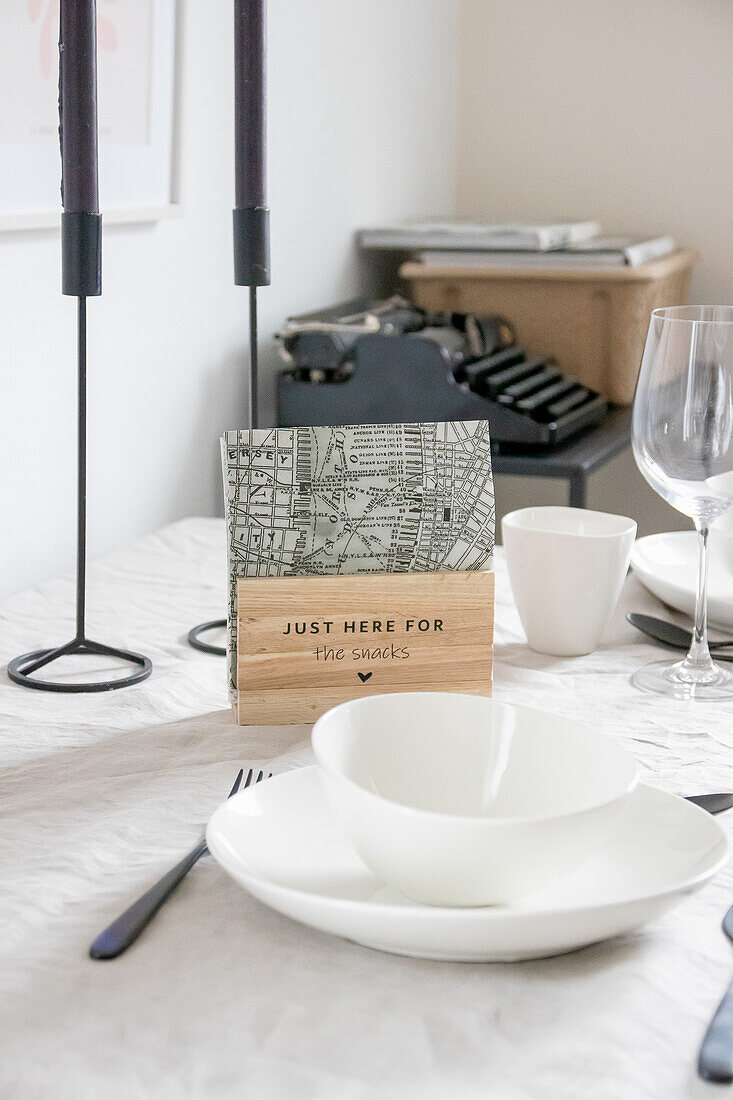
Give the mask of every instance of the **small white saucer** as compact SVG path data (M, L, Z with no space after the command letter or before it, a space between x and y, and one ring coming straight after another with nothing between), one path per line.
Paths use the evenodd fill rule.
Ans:
M301 923L389 953L449 961L513 961L559 954L624 933L657 916L709 879L727 861L728 845L723 830L713 817L685 800L640 785L628 800L622 824L594 857L566 879L516 905L480 908L438 908L413 903L377 880L353 851L326 802L317 768L307 767L259 783L228 800L213 815L206 830L209 849L226 871L260 901Z
M631 566L645 587L666 604L689 615L694 616L698 560L698 537L696 531L663 533L649 536L637 540L632 551ZM711 547L708 587L708 616L711 624L725 630L733 629L733 575L717 553L714 543Z

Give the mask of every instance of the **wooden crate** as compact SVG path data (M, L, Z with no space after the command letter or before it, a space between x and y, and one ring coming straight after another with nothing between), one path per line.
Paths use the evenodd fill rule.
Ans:
M402 265L400 275L410 285L410 297L420 308L482 314L498 313L507 317L515 328L518 343L534 354L552 355L561 370L609 398L614 404L631 405L650 315L654 308L684 304L688 301L690 277L697 254L690 249L680 249L669 255L636 267L569 269L444 268L409 262Z
M330 707L356 697L400 691L454 691L490 695L492 686L494 575L491 571L441 572L238 579L237 688L234 705L236 720L242 725L279 725L314 721Z

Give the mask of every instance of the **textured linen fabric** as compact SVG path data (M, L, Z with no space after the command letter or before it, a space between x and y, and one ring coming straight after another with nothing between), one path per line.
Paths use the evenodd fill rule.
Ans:
M144 652L155 662L152 678L133 689L96 695L51 695L0 682L0 925L0 1097L14 1098L265 1098L510 1100L669 1100L718 1094L695 1078L697 1048L709 1017L733 972L733 950L720 932L720 920L733 897L730 868L662 919L626 937L554 959L516 964L450 964L388 956L300 926L260 905L230 880L211 858L203 859L137 943L117 961L92 962L86 952L95 935L198 840L203 822L228 791L239 767L262 766L275 758L278 771L310 761L308 727L238 728L228 707L224 660L192 650L184 639L191 625L224 614L226 593L224 524L190 518L90 566L89 636ZM641 662L661 656L623 621L626 610L663 610L631 576L601 648L589 657L559 660L527 649L499 550L497 557L495 697L537 705L593 723L635 753L647 782L680 793L733 789L733 708L727 704L682 704L642 695L629 685L629 673ZM0 609L2 660L72 636L73 582L67 577L6 601Z

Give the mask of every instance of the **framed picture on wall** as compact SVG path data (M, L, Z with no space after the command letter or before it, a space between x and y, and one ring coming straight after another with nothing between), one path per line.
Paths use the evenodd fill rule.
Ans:
M154 220L180 212L175 174L177 0L98 0L98 99L100 206L106 222L130 222ZM42 228L60 223L60 157L58 139L58 48L59 0L15 0L0 7L0 229Z

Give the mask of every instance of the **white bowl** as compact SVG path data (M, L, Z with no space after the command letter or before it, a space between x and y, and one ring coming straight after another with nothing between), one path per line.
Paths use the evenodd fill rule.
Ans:
M538 710L471 695L423 692L366 697L334 707L316 722L311 739L327 795L347 829L356 850L375 874L410 898L430 905L475 906L510 902L535 891L570 872L591 853L613 825L639 777L634 759L617 745L583 724Z

